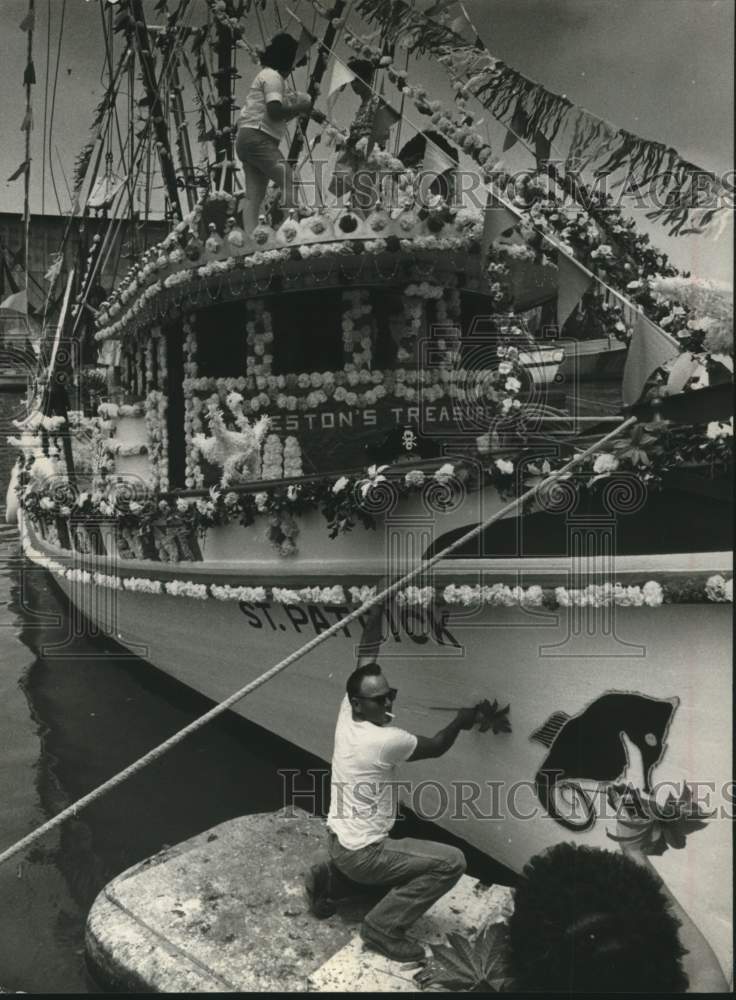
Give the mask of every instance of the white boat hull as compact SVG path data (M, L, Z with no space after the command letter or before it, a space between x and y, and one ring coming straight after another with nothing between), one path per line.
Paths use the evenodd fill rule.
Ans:
M402 777L411 783L403 797L413 809L513 869L520 870L531 856L555 842L572 839L614 849L605 832L613 824L597 816L605 798L595 801L590 828L580 833L550 817L535 789L535 776L543 767L549 748L531 737L557 712L575 718L609 692L625 693L653 705L667 701L673 706L670 724L662 730L661 755L651 773L652 782L709 782L716 786L709 804L719 812L704 829L688 839L686 851L669 851L654 863L716 947L726 969L730 968L732 926L730 801L723 793L730 779L732 753L730 605L679 605L651 608L581 609L461 608L408 608L384 618L376 653L392 684L399 688L395 724L427 736L441 728L450 716L432 707L469 705L486 696L510 707L512 734L462 734L452 751L440 759L405 766ZM218 703L348 613L348 609L311 604L261 606L111 590L62 578L58 584L86 617L132 653ZM364 628L354 622L236 706L237 713L327 761L331 755L334 723L346 679L357 661ZM232 580L234 568L199 563L157 568L157 577ZM592 740L592 757L620 753L621 735L628 725L625 714ZM252 566L237 573L240 585L284 584ZM458 560L433 581L437 587L456 581L464 561ZM55 560L63 552L31 534L32 546ZM641 784L641 770L631 758L621 774ZM608 782L580 781L583 787L603 793ZM649 577L657 577L656 558L647 559ZM536 560L542 578L548 560ZM321 583L350 583L344 576ZM376 574L357 582L379 583Z

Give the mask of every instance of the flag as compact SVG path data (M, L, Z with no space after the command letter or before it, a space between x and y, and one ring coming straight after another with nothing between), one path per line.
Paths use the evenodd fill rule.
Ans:
M27 86L36 84L36 79L35 68L32 58L27 64L25 70L24 69L23 85Z
M367 154L369 154L376 142L384 142L388 136L392 126L401 120L401 114L385 102L381 102L374 115L370 137L368 143Z
M458 165L447 152L429 139L427 139L425 152L422 167L422 172L438 175L443 175L447 170L456 169Z
M308 53L311 48L317 41L316 37L302 24L301 30L293 63L296 66L298 66L303 57Z
M498 237L516 225L519 217L489 193L485 211L484 228L481 243L483 256L487 255L489 247Z
M478 35L470 21L464 8L461 3L460 7L461 13L450 22L449 27L452 32L461 38L466 42L476 44Z
M542 132L537 131L534 138L535 144L535 156L537 168L540 171L549 160L551 151L551 140L545 136Z
M558 275L557 324L560 331L575 308L592 283L594 277L572 258L560 252L557 259Z
M679 354L679 344L674 338L648 319L642 312L638 312L636 318L623 373L622 396L624 405L631 405L639 400L648 379L656 369Z
M331 99L333 99L337 92L356 79L356 74L351 71L344 63L337 59L333 59L329 80L326 89L326 97L329 105Z
M35 24L35 12L31 7L19 26L20 30L26 32L33 31Z
M17 179L29 169L30 165L30 160L24 160L21 164L7 179L7 183L11 182Z
M0 310L10 310L27 315L28 308L27 293L25 288L9 296L0 303Z
M502 151L505 152L513 147L519 139L524 137L528 120L525 112L520 102L518 102L516 107L508 130L503 144Z

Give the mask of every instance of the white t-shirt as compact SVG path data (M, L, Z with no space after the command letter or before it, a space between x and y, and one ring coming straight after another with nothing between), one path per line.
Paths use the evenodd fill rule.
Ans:
M348 850L357 850L385 838L395 823L397 791L393 786L397 765L406 761L417 747L417 737L395 726L377 726L367 721L354 721L349 700L346 694L341 705L336 726L334 750L332 761L331 802L327 823L328 827L337 837L341 845Z
M284 78L275 69L264 67L258 72L253 81L240 111L238 126L258 129L280 141L286 133L287 122L274 122L267 113L267 104L272 101L288 105L292 96L291 90L287 92Z

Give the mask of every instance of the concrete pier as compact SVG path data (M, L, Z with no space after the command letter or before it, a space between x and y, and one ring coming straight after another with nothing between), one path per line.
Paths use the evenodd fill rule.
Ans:
M108 884L95 901L87 920L86 947L90 970L104 989L129 992L190 992L415 991L414 972L363 947L357 932L367 905L345 904L335 916L321 922L309 914L303 886L304 875L312 863L324 857L324 823L295 808L230 820L129 869ZM441 941L448 931L473 932L504 917L511 907L511 890L500 886L486 887L465 876L453 891L442 899L417 923L411 933L422 942Z

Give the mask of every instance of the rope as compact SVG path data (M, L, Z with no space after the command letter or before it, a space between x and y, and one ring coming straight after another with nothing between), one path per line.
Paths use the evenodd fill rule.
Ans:
M253 680L117 774L8 848L0 854L0 865L9 860L69 818L74 817L82 810L162 756L185 739L281 673L291 665L371 609L378 605L460 547L477 537L496 521L516 511L543 488L563 476L638 420L631 416L622 424L607 434L538 484L532 487L429 559L423 560L413 569L288 656ZM25 527L21 520L22 538L25 542Z
M46 151L48 107L50 68L51 15L51 0L47 0L47 24L46 47L46 58L44 92L44 109L43 132L42 155L42 181L41 204L41 215L45 215L45 183L46 161Z
M29 76L25 83L26 103L25 118L23 124L25 131L25 144L24 203L24 266L26 303L28 298L30 241L30 200L31 154L32 106L32 89L33 81ZM32 67L33 43L35 8L35 0L29 0L28 17L30 22L27 32L27 47L26 74Z
M60 19L56 59L56 63L52 93L51 108L49 122L48 145L49 151L51 148L54 122L56 98L64 25L66 5L66 0L62 0L62 7ZM49 171L56 201L59 215L64 215L56 184L53 166L53 159L49 155Z

